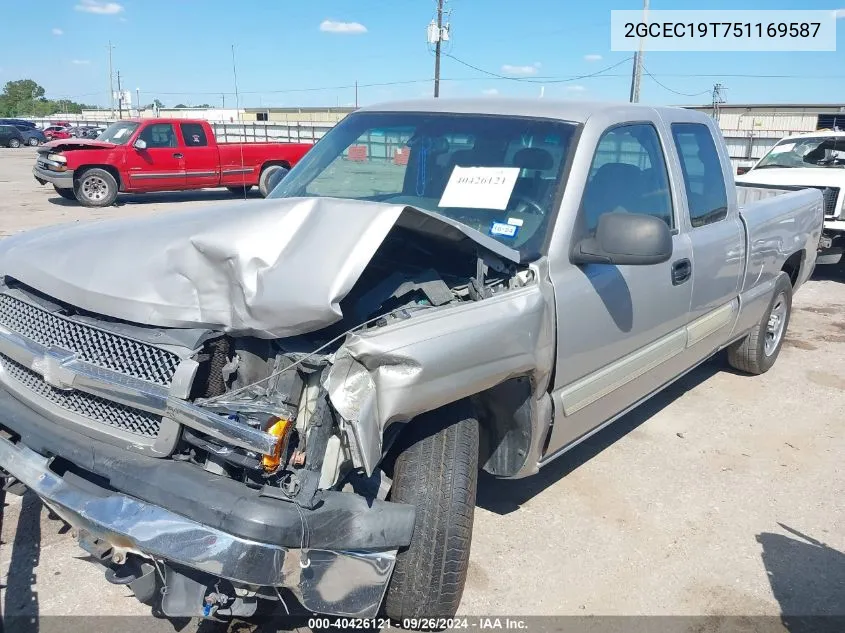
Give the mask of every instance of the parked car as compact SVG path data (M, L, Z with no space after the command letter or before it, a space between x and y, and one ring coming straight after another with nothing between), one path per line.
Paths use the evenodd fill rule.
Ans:
M107 565L109 581L127 584L142 601L159 596L161 612L170 617L248 616L286 587L311 611L348 617L424 618L455 615L467 577L478 467L500 478L525 477L559 457L720 350L739 371L761 375L776 362L789 324L793 295L812 274L822 225L822 193L812 189L738 205L727 148L712 118L686 109L570 102L435 99L363 108L341 120L277 185L266 202L39 229L0 241L0 269L8 282L0 291L0 467L8 472L7 490L30 489L74 528L93 559ZM210 132L196 124L164 121L140 140L138 122L110 127L111 144L92 147L100 162L135 151L184 154L187 172L209 168L193 166L181 139ZM90 188L119 180L101 168L73 175ZM225 151L206 144L224 170L239 163ZM44 153L49 157L71 145L55 144ZM405 146L400 161L388 148Z
M0 125L0 146L15 148L21 147L25 141L23 136L16 126L12 125Z
M268 194L267 180L274 172L294 166L310 148L311 144L273 143L218 143L208 122L203 120L171 119L123 120L113 124L95 140L77 139L49 142L40 149L33 172L36 180L42 184L51 183L59 194L68 199L75 199L85 206L100 207L113 205L119 192L139 193L224 187L240 196L257 184L262 195Z
M83 138L90 139L97 139L107 128L101 127L92 127L84 132Z
M20 132L23 137L25 144L32 146L37 146L46 142L46 137L44 132L35 127L31 127L18 124L15 126Z
M46 128L43 131L46 138L50 141L60 139L67 139L71 138L70 128L62 126L53 125Z
M19 127L22 126L33 128L37 127L35 123L31 121L21 119L7 118L0 118L0 125L14 125Z
M819 258L819 264L837 264L843 261L845 250L845 131L821 131L786 137L780 141L749 170L735 179L740 188L750 186L759 191L765 191L763 195L776 195L781 192L805 188L815 188L822 192L824 200L824 230Z

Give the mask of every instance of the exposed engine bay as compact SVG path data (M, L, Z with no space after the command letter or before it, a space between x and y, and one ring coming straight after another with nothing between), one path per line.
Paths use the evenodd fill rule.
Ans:
M231 446L190 429L183 430L183 440L173 458L193 461L210 472L231 477L252 486L279 488L283 494L305 507L312 507L317 490L347 488L368 496L384 498L390 484L382 472L361 473L364 464L357 438L348 421L330 404L330 373L347 334L372 332L389 325L415 318L423 311L482 301L530 283L534 273L479 247L473 252L401 227L393 227L357 281L340 305L344 318L329 327L295 337L271 340L253 337L235 337L223 334L207 340L195 359L200 363L189 397L198 405L281 438L275 455L270 456ZM393 438L389 436L382 447L383 453Z

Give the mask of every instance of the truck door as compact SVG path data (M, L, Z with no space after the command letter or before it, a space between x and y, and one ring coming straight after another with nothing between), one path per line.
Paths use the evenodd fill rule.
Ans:
M682 230L676 192L672 188L661 122L655 119L615 126L586 125L577 148L567 187L572 190L575 182L585 182L582 194L570 193L569 208L561 207L561 216L574 223L572 243L594 231L601 214L621 211L654 215L666 221L673 233L673 255L668 262L652 265L571 264L566 244L550 257L550 277L555 290L557 317L557 353L553 392L555 419L545 458L585 438L683 371L679 360L683 355L692 289L691 276L692 249L687 234Z
M732 179L731 173L725 169L730 163L728 156L720 157L711 128L707 124L668 120L684 184L683 217L692 247L693 277L690 317L691 323L709 323L709 332L699 340L691 336L689 354L692 362L705 358L729 340L738 311L738 296L746 258L744 230L738 212L735 195L729 198L725 183L727 178Z
M133 146L126 156L126 162L129 184L132 190L141 191L145 190L160 191L185 189L185 176L184 157L172 123L150 123L143 127L135 140L143 140L146 146L143 150Z
M186 181L189 188L215 187L220 185L220 166L218 148L214 145L210 145L209 136L202 124L193 122L179 123L180 132L184 149L184 157L186 172Z

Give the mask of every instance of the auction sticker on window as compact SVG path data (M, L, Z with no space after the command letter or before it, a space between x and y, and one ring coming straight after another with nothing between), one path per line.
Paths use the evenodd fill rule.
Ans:
M495 210L502 210L506 209L519 174L520 169L516 167L464 167L456 166L453 170L439 203L439 207L488 209Z

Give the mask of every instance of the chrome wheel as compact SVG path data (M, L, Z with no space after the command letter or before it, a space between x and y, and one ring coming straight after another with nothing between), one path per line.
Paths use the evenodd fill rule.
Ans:
M103 179L98 176L89 176L83 180L80 188L84 197L92 201L101 201L108 197L109 193L109 186Z
M9 147L12 148L16 148L20 147L20 142L16 139L11 139L9 142Z
M778 347L783 336L787 315L787 299L784 293L780 292L776 297L766 325L764 348L764 352L766 356L771 356Z
M28 144L31 146L38 146L39 144L39 142L37 138L33 137L29 139Z

